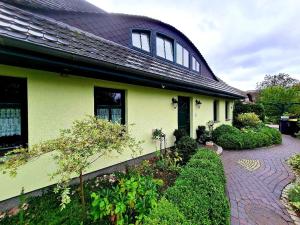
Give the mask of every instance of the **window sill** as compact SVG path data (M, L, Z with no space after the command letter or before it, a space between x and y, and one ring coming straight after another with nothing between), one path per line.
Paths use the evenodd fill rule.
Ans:
M226 121L231 121L231 119L226 119Z
M219 123L221 121L218 120L216 121L213 122L215 123Z

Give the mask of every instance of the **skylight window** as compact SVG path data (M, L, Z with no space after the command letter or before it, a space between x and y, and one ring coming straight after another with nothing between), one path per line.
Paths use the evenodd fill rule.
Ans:
M176 62L179 64L184 66L188 68L189 66L189 52L179 44L177 42L176 47Z
M137 31L133 31L132 34L132 45L137 48L141 49L145 51L150 52L150 38L148 33L146 32Z
M157 36L156 41L156 50L157 56L159 56L166 59L170 61L174 61L173 46L173 45L172 41L166 38L159 36Z

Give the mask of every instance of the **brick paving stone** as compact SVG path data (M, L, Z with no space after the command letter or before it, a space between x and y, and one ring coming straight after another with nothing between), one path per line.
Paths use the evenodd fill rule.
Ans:
M283 141L282 145L273 146L268 148L262 148L253 150L235 151L223 151L222 159L227 179L227 194L229 198L232 210L231 211L231 224L234 225L268 225L267 224L278 225L294 224L290 216L280 200L282 189L288 184L293 181L295 177L292 171L287 164L286 161L289 157L296 153L300 153L300 140L293 138L289 136L283 135ZM239 164L239 160L245 160L245 159L252 163L252 160L259 160L261 166L253 171L248 170Z

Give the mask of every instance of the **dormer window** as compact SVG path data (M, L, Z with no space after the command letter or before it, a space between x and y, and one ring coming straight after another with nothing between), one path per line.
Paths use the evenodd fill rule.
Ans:
M198 61L193 57L192 58L192 69L195 71L200 72L200 65Z
M150 37L149 33L148 33L144 31L133 31L132 34L132 45L135 47L145 51L150 52Z
M169 39L162 36L157 36L156 39L156 52L157 56L164 58L170 61L174 61L173 46L173 42Z
M184 66L188 68L189 66L189 52L179 44L177 42L176 47L176 62L179 64Z

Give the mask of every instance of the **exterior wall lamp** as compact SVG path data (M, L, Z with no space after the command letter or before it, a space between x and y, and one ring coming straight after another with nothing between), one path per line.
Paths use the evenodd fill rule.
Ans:
M172 105L174 108L175 109L176 109L178 105L178 101L174 96L172 99Z
M200 108L202 104L202 102L198 99L197 98L195 102L197 107Z

